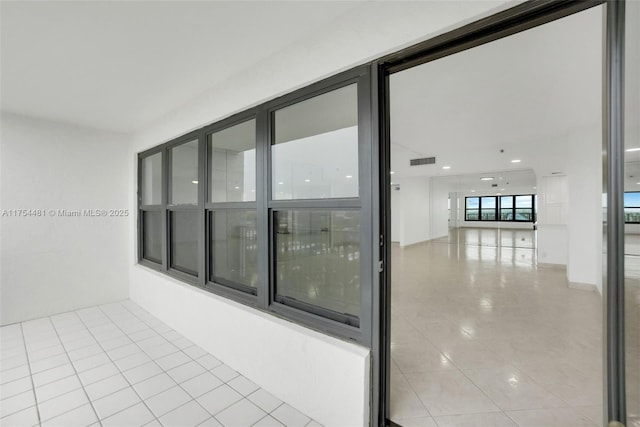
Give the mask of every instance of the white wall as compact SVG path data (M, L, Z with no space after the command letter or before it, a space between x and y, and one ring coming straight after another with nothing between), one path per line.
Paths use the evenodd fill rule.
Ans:
M563 175L553 175L551 176L542 176L538 181L538 212L537 216L538 242L538 263L566 265L568 257L567 224L568 201L567 186L567 177Z
M398 202L394 207L392 204L392 223L395 216L398 223L398 241L401 247L426 241L430 239L430 225L431 221L430 216L431 209L430 202L430 179L427 177L415 177L411 178L394 179L394 183L399 184L400 190L394 192Z
M568 253L567 276L570 283L593 285L602 293L602 152L601 143L602 128L598 126L592 129L571 135L569 142L569 154L567 166L568 208L567 232L568 236Z
M1 195L0 202L2 210L21 209L43 209L45 216L1 216L1 324L3 325L128 298L127 265L131 248L128 223L132 217L71 217L53 216L47 211L61 209L130 209L131 176L126 164L130 151L129 140L120 135L2 113L1 119Z
M369 356L361 347L290 324L181 284L136 265L135 217L129 220L130 249L130 293L133 300L181 333L220 357L225 362L289 403L328 426L369 425ZM499 0L482 2L455 1L445 2L364 2L362 7L355 8L318 35L294 42L288 49L265 60L215 87L135 134L133 148L129 158L129 177L136 177L136 153L290 91L357 65L506 8L507 2ZM136 210L135 187L133 178L129 193L129 209ZM231 331L226 325L235 325ZM507 3L512 6L520 1Z
M147 269L135 268L132 273L131 299L197 344L278 397L327 426L361 426L368 420L369 404L370 370L369 349L330 337L276 317L220 297Z
M431 209L430 214L430 240L448 235L449 231L449 214L448 207L449 187L438 181L431 178L430 183L430 203Z

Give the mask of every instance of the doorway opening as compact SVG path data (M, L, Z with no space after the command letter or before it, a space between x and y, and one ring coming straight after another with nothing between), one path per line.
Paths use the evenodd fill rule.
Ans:
M540 26L392 74L389 78L389 103L391 159L391 252L390 419L398 425L482 425L493 426L600 425L603 419L602 408L602 63L603 5Z

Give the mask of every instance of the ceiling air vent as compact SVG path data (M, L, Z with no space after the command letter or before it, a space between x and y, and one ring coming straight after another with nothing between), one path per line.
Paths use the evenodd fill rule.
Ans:
M410 162L410 166L426 165L431 164L435 164L436 162L436 158L434 157L426 157L428 158L411 159Z

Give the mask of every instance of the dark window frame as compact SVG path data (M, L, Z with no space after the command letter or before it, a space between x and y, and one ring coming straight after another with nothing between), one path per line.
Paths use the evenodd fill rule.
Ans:
M465 203L464 222L501 222L524 223L536 223L537 218L535 194L514 194L512 195L480 196L465 196ZM495 208L488 208L484 210L494 209L496 219L490 220L486 219L482 219L482 199L490 197L496 200L496 204ZM531 208L516 208L516 197L531 197ZM516 211L519 209L526 209L531 211L531 219L527 220L517 219ZM476 197L479 201L478 208L468 209L467 206L467 199L475 199ZM506 197L510 197L512 201L512 208L502 208L502 198ZM478 213L478 219L468 219L468 211ZM502 215L503 211L507 211L511 212L511 219L502 219Z
M344 72L201 128L140 153L138 157L138 190L140 197L141 164L144 158L159 151L163 153L163 176L162 191L163 203L159 206L143 207L139 196L138 213L148 209L157 209L163 213L162 241L163 245L163 261L160 265L142 258L142 213L138 219L138 263L210 292L331 335L370 347L372 343L373 315L373 282L378 273L373 261L374 226L372 216L365 213L374 209L376 183L372 181L376 161L373 146L373 93L371 89L372 67L368 64ZM274 127L273 118L275 111L354 83L357 85L358 125L358 159L359 197L331 199L274 200L271 196L272 174L271 155ZM350 209L359 210L362 214L360 229L360 317L358 322L337 316L321 308L303 304L291 304L286 301L276 301L273 277L275 269L272 247L273 238L272 229L273 211L289 209L333 210ZM256 119L256 200L248 202L209 202L208 135L234 126L252 119ZM211 276L210 253L211 217L214 211L224 209L256 209L256 233L258 252L258 284L254 291L242 285ZM170 213L187 209L198 209L198 276L195 277L170 267ZM195 139L199 140L198 173L198 201L196 205L169 205L171 148Z

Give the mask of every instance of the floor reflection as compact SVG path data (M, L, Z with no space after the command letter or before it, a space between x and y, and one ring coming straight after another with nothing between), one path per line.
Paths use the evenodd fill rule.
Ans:
M392 320L391 417L402 425L522 425L554 426L559 425L600 425L602 413L601 342L602 303L599 293L568 288L565 269L536 266L535 232L530 230L455 229L446 237L406 248L394 246L392 250Z

